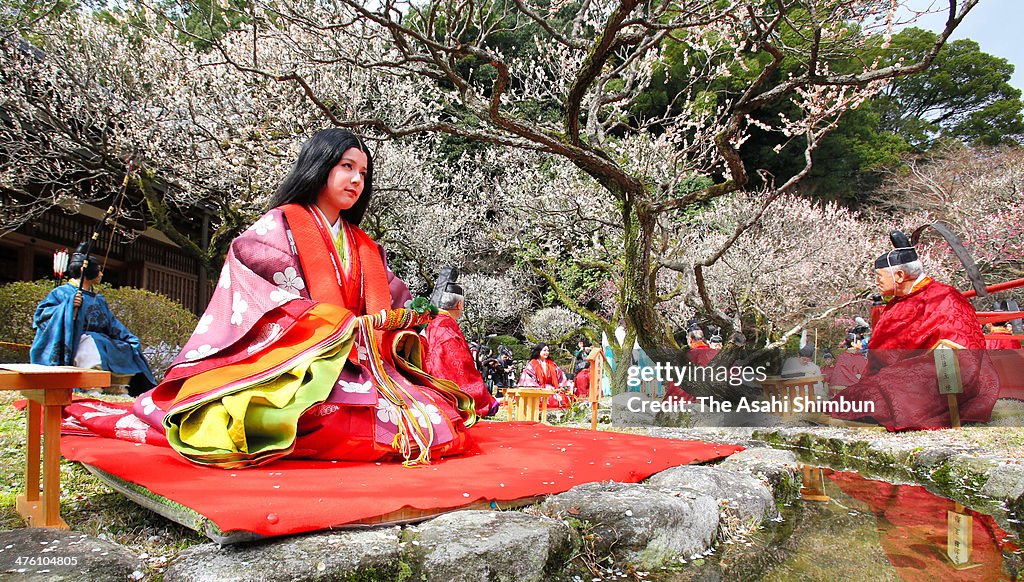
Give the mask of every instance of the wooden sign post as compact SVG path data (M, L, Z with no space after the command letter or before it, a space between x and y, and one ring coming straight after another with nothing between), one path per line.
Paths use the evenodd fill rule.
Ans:
M802 485L800 491L800 496L802 500L822 502L830 501L831 497L826 494L824 486L824 475L821 467L817 467L806 465L799 465L802 472Z
M586 358L590 363L590 372L588 400L591 407L591 426L592 430L597 430L598 418L598 403L601 395L602 389L601 383L604 371L605 356L601 348L593 347Z
M953 510L947 511L947 539L946 556L957 570L961 570L976 567L982 565L971 561L973 550L973 516L967 513L962 505L957 502Z
M952 428L961 428L958 406L957 395L963 392L963 386L961 373L954 345L941 342L932 350L936 366L939 393L947 396Z

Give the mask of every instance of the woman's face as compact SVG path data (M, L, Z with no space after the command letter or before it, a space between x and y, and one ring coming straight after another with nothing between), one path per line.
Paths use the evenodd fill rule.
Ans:
M541 350L540 352L540 356L541 360L548 359L550 351L549 350L548 346L544 346Z
M332 221L336 219L342 210L347 210L353 207L359 199L363 191L368 162L366 154L358 148L353 147L346 150L336 165L331 169L324 187L318 196L316 204L328 219Z

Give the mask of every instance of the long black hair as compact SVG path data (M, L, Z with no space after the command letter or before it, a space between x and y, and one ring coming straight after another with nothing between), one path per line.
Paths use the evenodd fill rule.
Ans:
M540 343L535 345L531 351L531 360L540 359L540 354L544 347L548 347L550 352L550 348L549 344L545 343ZM550 358L550 353L549 354L549 360Z
M351 148L357 148L367 155L366 175L361 196L351 208L340 212L341 217L351 224L359 225L372 198L373 164L371 154L358 137L349 130L334 128L318 131L303 145L296 161L289 173L270 199L269 207L274 208L291 203L312 206L325 186L331 169L340 161L344 152Z

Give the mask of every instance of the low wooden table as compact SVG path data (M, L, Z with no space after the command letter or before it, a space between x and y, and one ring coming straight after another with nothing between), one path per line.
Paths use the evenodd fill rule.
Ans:
M784 401L786 408L780 415L787 419L793 415L794 401L798 397L807 400L814 400L818 398L815 391L815 385L824 382L824 377L819 375L793 378L784 378L780 376L768 376L761 383L764 400L769 400L773 398L777 401Z
M513 397L517 399L514 407L509 405L509 420L520 421L529 421L546 423L547 406L548 398L555 392L546 389L534 387L509 388L506 392L506 401Z
M17 497L15 510L33 527L67 529L67 524L60 518L60 431L63 405L70 404L74 388L104 388L110 386L110 372L99 370L27 364L0 364L0 390L19 390L28 400L25 484L25 494ZM40 443L43 447L42 462L42 493L40 494Z

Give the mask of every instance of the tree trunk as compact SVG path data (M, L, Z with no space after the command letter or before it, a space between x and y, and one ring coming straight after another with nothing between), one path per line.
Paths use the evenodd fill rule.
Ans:
M645 206L626 203L623 209L624 238L623 261L623 279L620 290L620 301L627 331L632 331L642 347L646 350L678 349L678 345L656 309L657 291L652 273L652 261L651 256L656 218Z

